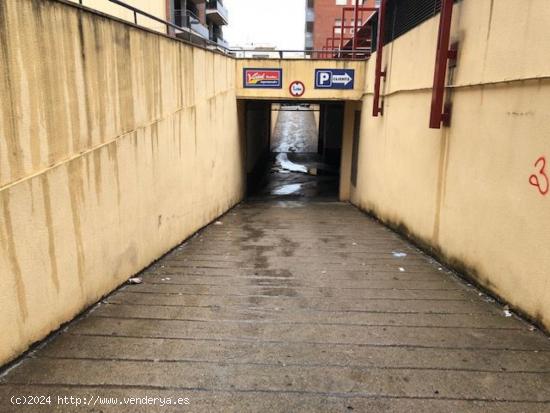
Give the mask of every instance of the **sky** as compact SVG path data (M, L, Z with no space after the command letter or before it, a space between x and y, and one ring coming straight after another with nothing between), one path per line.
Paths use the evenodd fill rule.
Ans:
M279 49L288 49L303 50L305 41L305 0L224 0L223 2L229 13L229 25L224 28L224 37L232 47L254 44L267 44L275 46Z

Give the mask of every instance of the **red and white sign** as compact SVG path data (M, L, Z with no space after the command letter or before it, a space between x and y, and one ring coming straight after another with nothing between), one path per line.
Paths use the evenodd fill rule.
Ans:
M278 89L282 88L282 69L276 68L270 69L243 68L243 86L246 88L269 88Z
M306 89L304 83L300 81L295 81L290 84L289 90L290 94L294 97L300 97L304 95Z

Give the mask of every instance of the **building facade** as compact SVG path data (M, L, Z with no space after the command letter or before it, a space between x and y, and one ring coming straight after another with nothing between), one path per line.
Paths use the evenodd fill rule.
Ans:
M327 45L331 43L329 39L335 36L339 37L343 30L343 34L346 39L353 36L353 28L347 27L342 30L342 26L354 26L354 16L353 12L346 13L346 18L344 22L342 20L342 12L344 7L352 7L356 5L356 0L306 0L305 46L306 50L323 50ZM379 0L357 0L357 4L362 7L375 7L379 2ZM363 12L358 19L358 26L362 25L370 13Z
M196 38L207 39L221 46L228 47L223 35L223 26L228 24L228 11L221 0L124 0L125 3L162 20L171 22L190 31L193 36L190 37L188 32L172 33L178 36L191 39ZM131 22L136 23L136 18L132 10L127 9L120 5L106 0L70 0L82 5ZM137 24L164 33L168 32L166 26L162 23L138 14L137 19Z
M84 6L118 18L132 22L135 22L134 13L130 10L107 0L69 0L74 3L78 3ZM166 0L124 0L125 3L156 17L163 20L168 20L168 10ZM166 26L160 22L138 15L137 18L137 24L157 31L166 33Z
M179 26L189 28L195 33L223 47L227 47L228 45L223 36L223 26L228 24L228 11L221 0L167 0L167 8L170 12L170 16L172 21Z

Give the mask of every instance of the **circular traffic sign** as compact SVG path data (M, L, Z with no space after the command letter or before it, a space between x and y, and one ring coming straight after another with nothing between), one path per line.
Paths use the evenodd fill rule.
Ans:
M290 85L289 89L290 93L293 97L300 97L304 95L305 91L305 86L303 82L299 81L295 81L290 84Z

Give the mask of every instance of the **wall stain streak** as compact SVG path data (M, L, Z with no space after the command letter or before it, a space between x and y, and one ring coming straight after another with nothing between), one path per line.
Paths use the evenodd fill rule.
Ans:
M48 102L40 106L45 124L48 147L48 165L52 165L57 161L69 155L69 147L68 116L65 100L65 95L63 90L66 80L62 70L59 70L59 64L64 63L62 57L62 46L51 29L52 24L57 26L60 22L57 18L53 23L47 14L43 14L42 7L36 3L34 12L37 17L37 32L42 34L38 36L39 42L39 49L49 51L41 54L43 60L40 66L41 87L39 89L41 102Z
M102 188L102 184L101 161L101 151L97 150L93 151L92 155L94 167L94 180L95 190L96 196L98 203L101 203Z
M75 56L76 45L75 40L77 36L74 29L73 19L65 16L63 20L63 31L71 34L64 37L67 43L63 43L63 55L65 63L65 89L66 97L69 103L70 114L69 123L71 132L72 148L72 152L79 152L81 147L80 113L79 106L79 99L77 87L77 62Z
M164 111L163 98L162 77L163 79L162 73L162 69L164 66L162 60L161 51L161 47L160 38L156 36L155 41L156 45L154 51L155 51L157 64L156 69L156 80L157 82L155 92L155 96L157 100L158 113L157 116L162 117Z
M13 273L15 277L15 285L17 298L20 309L19 316L20 326L28 317L28 307L27 302L26 289L21 268L18 260L17 255L14 237L14 233L10 211L9 198L9 192L7 190L0 194L0 198L5 228L5 234L6 242L1 245L6 251L9 262Z
M59 293L60 287L57 262L57 257L53 222L53 218L50 187L48 178L46 174L41 174L40 179L42 184L45 216L48 235L48 249L50 261L50 265L51 277L57 292Z
M197 155L198 151L197 132L198 128L197 119L196 107L192 107L192 114L194 125L193 133L194 137L194 143L195 155Z
M150 126L151 154L152 162L153 177L156 182L159 177L159 171L158 171L160 163L160 155L159 150L160 152L159 140L158 123L155 123Z
M99 131L99 141L103 143L107 140L107 134L106 113L109 108L105 103L109 102L108 85L109 80L106 71L111 65L111 63L104 46L104 25L102 20L93 20L91 26L94 37L95 54L93 59L94 65L92 69L94 77L94 90L91 91L92 96L96 96L93 107L98 117Z
M22 63L21 72L25 73L28 84L37 84L39 80L37 72L40 63L33 57L39 54L38 42L33 34L35 33L34 15L31 9L25 8L22 13L17 14L17 22L18 28L21 34L21 38L26 39L26 47L19 50L19 59ZM42 166L40 130L41 126L40 113L40 104L39 99L27 90L29 109L25 111L25 115L29 117L29 127L28 131L29 135L30 151L32 167L33 172L38 170Z
M108 156L112 163L116 181L117 191L117 201L120 208L121 205L121 193L120 174L119 165L117 140L107 146Z
M78 28L80 48L82 63L82 76L84 83L84 95L85 107L87 130L86 129L87 137L87 147L91 148L93 144L93 123L90 115L92 108L92 104L90 100L89 85L88 67L86 51L86 42L84 32L82 11L78 10Z
M450 138L448 129L444 129L442 133L442 138L440 146L440 151L438 171L438 177L436 193L435 207L434 224L432 238L434 245L438 245L439 243L441 212L444 203L446 182L447 177L448 161L450 146Z
M7 64L0 64L3 73L0 79L0 89L3 95L7 97L7 104L0 106L0 110L6 130L4 130L4 136L7 146L7 156L10 169L10 179L13 181L21 177L23 173L23 153L20 143L18 126L17 123L19 119L14 91L17 89L12 75L10 69L15 67L14 58L10 53L9 44L10 32L8 2L0 2L0 62L7 62Z
M69 187L71 208L71 209L76 247L78 275L80 288L83 295L84 295L85 260L80 213L84 204L84 195L82 175L82 167L81 160L76 160L68 164Z
M492 27L494 10L494 0L490 0L490 6L489 17L487 27L487 31L484 51L483 64L483 70L482 72L484 75L487 62L488 52L489 51Z
M118 121L122 129L121 134L129 132L135 123L134 116L134 103L132 98L134 95L133 87L132 72L127 65L132 61L130 41L130 29L126 27L122 30L116 30L116 57L117 71L116 71L118 90Z

